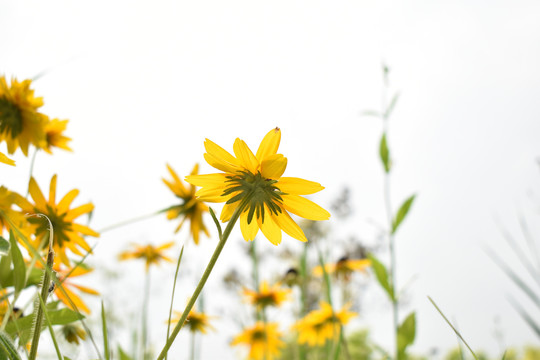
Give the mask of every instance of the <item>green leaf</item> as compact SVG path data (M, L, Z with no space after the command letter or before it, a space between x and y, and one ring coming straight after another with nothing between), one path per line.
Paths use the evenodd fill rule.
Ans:
M375 273L377 279L382 288L384 289L389 297L389 298L393 303L395 300L394 293L390 283L388 272L385 266L372 254L368 255L368 256L371 261L371 266Z
M389 150L387 144L386 135L384 132L381 138L379 149L379 152L380 158L386 173L388 173L389 172L391 167Z
M398 228L401 223L407 215L414 200L416 195L412 195L403 203L399 209L395 218L393 221L392 230L392 234L394 234Z
M385 119L389 118L389 117L391 114L396 105L399 98L399 93L396 93L393 97L390 103L385 111L384 116Z
M15 346L14 345L12 340L9 335L2 331L0 331L0 359L4 359L2 358L13 360L21 360L21 358L18 353Z
M21 343L25 343L30 339L34 321L34 316L26 316L10 322L6 326L5 330L9 335L14 336L15 334L20 335ZM65 308L58 310L48 311L48 315L51 325L64 325L83 319L84 315L69 309Z
M398 337L397 341L398 347L398 359L406 359L406 348L410 345L414 343L416 330L415 312L411 312L406 318L403 322L398 328Z
M123 350L119 345L118 348L119 360L133 360L133 358L131 357L125 352Z
M8 255L10 246L10 243L6 239L1 236L0 237L0 256L4 256Z
M18 294L25 287L26 277L26 266L23 258L17 243L14 235L12 231L10 231L11 254L12 258L13 266L13 282L15 290L15 294Z
M106 316L103 300L101 302L101 309L102 327L104 342L104 355L106 360L110 360L109 341L109 336L107 327Z

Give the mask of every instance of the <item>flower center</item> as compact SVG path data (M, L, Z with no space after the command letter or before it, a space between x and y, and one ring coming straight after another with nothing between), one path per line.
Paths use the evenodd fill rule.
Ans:
M64 242L69 242L70 240L68 236L67 237L67 232L72 231L72 223L63 220L67 213L59 214L49 205L47 205L47 216L51 222L54 232L53 231L54 237L53 241L61 248ZM45 218L39 217L32 217L27 220L30 222L38 225L36 232L36 236L44 233L48 233L49 229L49 222ZM35 209L36 214L41 212L39 209Z
M23 126L22 115L20 109L14 104L10 101L4 97L0 97L0 134L5 132L9 134L13 139L17 137L22 131Z
M247 197L248 201L247 209L248 213L248 224L250 224L255 214L257 218L261 218L264 224L265 206L274 214L282 213L281 204L283 200L281 196L285 194L279 190L280 189L274 185L279 181L271 179L267 179L262 176L260 172L253 174L248 171L242 171L234 175L227 177L228 186L221 196L235 195L225 203L231 204L244 199Z

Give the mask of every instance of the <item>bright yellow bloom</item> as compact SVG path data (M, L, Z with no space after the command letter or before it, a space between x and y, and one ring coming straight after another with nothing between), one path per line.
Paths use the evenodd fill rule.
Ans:
M162 179L163 181L182 203L172 207L167 212L167 217L169 220L181 217L182 218L175 232L178 232L187 218L190 222L190 230L195 243L198 244L199 240L200 232L204 232L208 237L209 234L208 230L203 222L202 218L204 213L209 211L208 206L196 198L195 194L196 190L195 186L188 185L186 186L173 169L167 164L167 168L173 180L169 181L165 179ZM195 175L198 174L198 164L196 164L192 170L191 175Z
M356 271L366 272L367 267L371 266L371 261L368 259L350 259L347 257L342 257L337 263L333 263L325 264L325 269L328 274L333 274L337 277L345 280L349 280L352 273ZM314 275L319 276L323 275L322 266L318 266L313 269Z
M134 244L135 250L131 251L125 251L119 254L119 260L138 259L144 259L146 263L146 271L150 270L149 269L150 265L154 264L158 265L162 260L170 262L173 262L173 260L163 254L163 250L167 249L173 246L175 242L169 242L157 247L150 244L145 246Z
M47 153L52 154L52 147L57 147L63 149L67 151L72 151L72 149L68 146L68 142L71 141L71 138L64 136L63 133L66 129L68 120L54 119L46 123L45 128L46 142L43 148Z
M0 213L0 235L3 233L4 229L9 233L10 228L8 220L5 217L9 218L21 231L28 225L26 218L20 211L13 209L13 205L21 206L25 201L23 197L17 193L10 191L4 186L0 186L0 209L3 213Z
M4 154L1 151L0 154L0 163L4 163L13 166L15 166L15 161L9 158Z
M244 331L235 337L231 343L231 345L245 344L250 347L248 358L255 360L272 360L280 354L280 348L284 347L284 343L281 339L281 334L278 330L278 323L266 323L259 321L253 327L245 329Z
M26 80L19 82L13 78L9 87L4 76L0 76L0 141L6 141L9 154L13 154L19 146L26 157L28 154L28 148L30 144L40 147L44 147L45 137L45 125L47 121L47 117L36 110L43 105L43 101L41 97L34 97L34 91L30 89L31 80Z
M189 329L189 331L194 333L198 332L206 334L208 330L216 330L210 323L210 319L216 318L212 316L209 316L202 312L198 312L194 310L191 310L186 319L185 324ZM176 318L171 319L171 323L178 323L183 312L174 311Z
M63 267L59 264L55 264L54 269L56 272L56 276L61 283L64 290L63 292L59 285L55 287L54 293L62 303L63 303L69 308L75 311L78 310L90 314L90 309L78 295L73 292L74 288L86 294L93 295L99 295L99 292L93 289L87 287L72 283L71 278L81 276L93 271L93 269L80 265L71 272L72 268L67 268ZM65 277L69 274L68 278Z
M270 287L267 281L263 281L260 286L259 291L244 289L244 294L250 303L258 307L263 308L270 306L274 306L279 307L281 303L289 299L291 289L285 289L281 287L281 284L277 283Z
M264 138L255 155L243 141L237 138L233 146L234 156L210 140L206 139L204 157L210 165L225 173L187 176L186 180L191 184L202 187L196 194L200 200L212 202L226 202L221 213L220 219L224 222L229 221L238 206L245 204L244 209L240 216L240 226L244 239L250 241L254 239L260 229L266 238L276 245L280 243L282 238L282 230L292 237L302 241L307 241L303 232L287 212L312 220L327 220L331 216L328 212L313 202L300 196L316 193L324 188L320 184L302 179L291 177L282 177L287 165L287 159L281 154L277 153L281 137L281 130L277 128L270 131Z
M89 203L70 209L72 202L79 193L79 190L75 189L70 191L56 204L56 193L57 175L54 175L51 179L48 202L33 177L29 184L29 192L34 202L34 206L27 202L21 207L29 214L44 214L49 218L53 226L54 234L53 241L54 251L56 255L60 257L62 263L69 267L70 262L66 254L67 249L77 255L85 255L79 250L81 249L87 252L91 251L90 247L84 239L84 235L99 237L98 233L86 226L74 222L75 219L82 215L92 212L94 208L93 204ZM36 233L36 237L33 246L38 248L45 236L49 237L49 222L45 218L38 216L28 217L28 221L37 226Z
M320 309L312 311L303 318L297 321L292 328L298 331L298 343L303 344L307 344L311 346L320 345L318 346L324 345L327 340L331 340L336 338L339 336L342 326L348 323L349 320L358 314L348 311L348 305L338 312L333 310L331 306L327 303L321 301L320 305Z
M79 345L80 344L79 339L83 340L84 342L85 338L86 340L87 334L84 329L83 330L80 326L73 324L67 324L62 327L61 331L64 337L69 343L73 343L77 345Z

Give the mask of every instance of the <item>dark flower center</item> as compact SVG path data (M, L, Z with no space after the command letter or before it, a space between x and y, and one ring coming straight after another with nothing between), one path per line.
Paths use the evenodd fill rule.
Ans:
M4 97L0 97L0 134L5 132L9 134L13 140L15 138L22 132L23 126L21 110L13 103Z

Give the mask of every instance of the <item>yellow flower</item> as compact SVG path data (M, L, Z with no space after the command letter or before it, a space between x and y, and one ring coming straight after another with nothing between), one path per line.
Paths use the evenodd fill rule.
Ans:
M119 260L138 259L144 259L146 262L146 271L150 270L149 269L150 265L154 264L158 265L162 260L170 262L173 262L173 260L163 254L163 250L167 249L173 246L175 242L169 242L157 247L150 244L145 246L134 244L136 250L130 251L125 251L119 254Z
M266 323L259 321L252 327L246 329L241 333L235 337L231 343L231 345L245 344L250 347L248 358L255 360L272 360L280 354L280 348L284 346L284 342L280 339L281 334L278 330L278 323Z
M21 206L26 200L22 196L17 193L10 191L4 186L0 186L0 210L2 211L0 214L0 235L3 233L4 229L9 233L10 228L8 220L5 217L9 218L22 232L28 224L26 221L26 217L19 211L13 209L13 205Z
M209 316L202 312L198 312L194 310L191 310L187 317L185 324L189 329L192 333L198 332L206 334L209 329L214 330L216 329L210 324L210 319L214 318L213 316ZM171 323L178 323L183 312L174 311L176 318L171 319Z
M204 175L192 175L185 178L192 185L203 187L196 194L200 200L212 202L225 202L220 218L224 222L229 221L238 206L245 206L240 216L240 226L244 239L250 241L254 239L259 229L269 241L276 245L281 242L282 230L292 237L302 241L308 241L301 229L290 216L288 212L313 220L327 220L331 216L328 212L313 202L300 196L314 193L324 189L320 184L302 179L291 177L282 177L287 164L287 159L281 154L277 153L281 137L281 130L277 128L267 133L254 155L244 141L237 138L233 146L235 156L206 138L205 145L206 152L204 156L207 162L215 168L224 172Z
M83 342L86 338L87 334L80 326L73 324L67 324L62 327L61 331L64 337L69 343L73 343L77 345L79 345L80 344L79 339L83 340Z
M87 252L91 251L90 247L84 239L85 235L99 237L98 233L86 226L74 222L75 219L82 215L92 212L94 208L93 204L89 203L70 209L72 202L79 193L79 190L75 189L70 191L56 204L56 193L57 175L54 175L51 179L48 202L45 198L34 178L31 178L29 185L29 192L35 204L33 205L27 202L22 207L27 213L34 214L44 214L49 218L53 226L53 244L55 254L60 257L63 264L70 267L70 262L66 254L67 249L77 255L85 255L79 250L82 249ZM37 216L29 217L28 221L37 226L36 233L36 237L33 245L37 250L45 236L49 237L49 222L44 218Z
M324 345L327 340L335 339L340 333L342 326L348 323L349 320L358 314L348 311L348 305L338 312L334 311L329 303L321 302L320 305L320 309L312 311L303 318L299 320L293 325L293 329L298 330L298 343L303 344L307 344L311 346L318 345Z
M346 281L350 279L351 274L355 271L359 271L366 272L366 269L371 265L371 261L368 259L350 259L346 256L339 259L337 263L333 263L325 264L325 269L328 274L334 274L337 278L342 278ZM313 269L314 275L319 276L323 275L322 266L318 266Z
M45 130L46 142L43 148L47 153L52 154L52 147L57 147L63 149L67 151L72 151L72 149L68 146L68 142L72 139L63 135L63 131L65 131L67 126L68 120L53 119L53 120L47 122L45 126Z
M270 287L267 281L263 281L260 286L259 291L244 289L244 294L250 303L258 307L263 308L270 306L274 306L279 307L281 303L289 299L291 291L290 289L285 289L281 288L281 284L277 283Z
M28 154L28 148L30 144L40 147L44 147L45 137L44 127L47 121L47 117L36 110L43 105L43 101L41 97L34 97L34 91L30 89L31 80L26 80L19 82L13 78L9 87L4 76L0 76L0 141L6 141L9 154L13 154L19 146L26 157Z
M0 154L0 163L4 163L13 166L15 166L15 161L9 158L4 154L1 151Z
M99 292L93 289L73 283L69 280L75 277L82 276L94 270L81 264L72 271L72 268L66 268L57 263L53 268L56 272L56 276L61 283L64 290L63 292L59 285L55 287L54 293L62 303L63 303L69 308L75 311L77 310L90 314L90 309L78 295L73 292L74 288L86 294L93 295L99 295ZM68 278L65 277L69 274Z
M199 238L200 232L204 232L208 237L209 235L208 230L203 222L202 215L210 209L201 201L196 198L195 193L195 186L190 185L186 186L171 167L167 163L167 168L171 175L173 180L169 181L165 179L162 179L163 181L176 196L178 198L182 201L181 204L171 207L167 212L167 217L169 220L182 217L180 223L174 231L178 232L187 218L190 222L190 230L194 240L195 244L199 244ZM196 164L192 170L191 175L195 175L198 174L198 164Z

